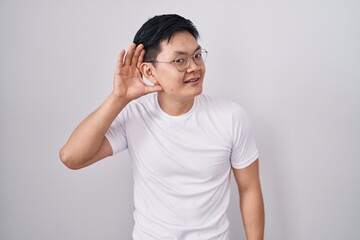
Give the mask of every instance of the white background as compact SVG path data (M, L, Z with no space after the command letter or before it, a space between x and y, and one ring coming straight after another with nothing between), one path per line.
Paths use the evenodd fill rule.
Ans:
M66 239L109 240L130 239L133 225L132 213L133 209L131 163L126 151L80 171L72 171L64 167L58 158L58 151L77 124L99 105L112 90L112 77L117 55L122 48L127 48L139 27L151 16L166 13L177 13L193 20L201 35L200 44L209 51L205 93L233 99L244 107L251 119L261 155L261 177L266 209L266 240L353 240L360 239L360 177L359 173L360 165L360 2L343 0L268 1L262 0L216 1L99 1L72 0L52 1L0 0L0 240L62 240ZM234 184L229 214L231 222L231 240L245 239L238 206L236 189Z

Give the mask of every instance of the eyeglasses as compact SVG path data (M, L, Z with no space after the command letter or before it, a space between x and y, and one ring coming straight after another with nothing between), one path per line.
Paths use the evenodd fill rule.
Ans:
M189 68L190 64L190 59L192 58L194 62L197 66L203 66L206 60L208 52L204 49L199 49L191 56L185 55L187 54L181 54L175 58L175 60L169 62L159 61L153 60L155 61L147 61L145 62L158 63L170 63L175 64L176 67L179 72L183 72L187 70Z

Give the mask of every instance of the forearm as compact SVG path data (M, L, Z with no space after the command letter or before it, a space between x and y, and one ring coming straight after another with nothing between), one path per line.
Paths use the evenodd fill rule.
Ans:
M97 152L104 139L104 135L116 117L126 105L128 101L124 99L121 99L111 94L99 107L84 120L80 124L74 131L65 145L60 151L60 157L66 166L82 166L85 162L90 160Z
M247 238L247 240L260 240L264 239L264 224L265 220L264 213L264 208L262 195L260 186L258 190L245 191L240 194L240 206L244 225Z
M65 145L60 151L60 157L65 165L72 169L78 169L89 165L112 154L111 146L104 136L109 127L116 117L129 102L151 92L163 91L162 87L158 85L150 86L146 85L141 78L142 74L139 69L142 63L145 52L143 44L137 45L131 44L127 53L124 49L120 52L114 74L113 85L113 89L111 95L104 101L102 105L85 119L75 130Z

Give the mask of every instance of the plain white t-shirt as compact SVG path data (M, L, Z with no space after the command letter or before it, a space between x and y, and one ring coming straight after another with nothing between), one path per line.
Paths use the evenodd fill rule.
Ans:
M230 177L231 167L238 168L244 168L248 166L258 158L258 152L247 115L241 107L234 102L202 94L196 97L192 108L185 114L178 116L171 116L162 111L157 100L157 93L145 96L130 103L125 107L114 121L105 136L110 143L114 154L127 148L133 162L135 210L134 214L135 224L133 232L133 239L139 240L162 239L174 240L217 239L228 239L229 222L226 213L230 199Z

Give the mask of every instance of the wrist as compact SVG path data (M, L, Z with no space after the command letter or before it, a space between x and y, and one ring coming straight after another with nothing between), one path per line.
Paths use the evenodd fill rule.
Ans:
M113 105L114 105L118 108L121 109L127 105L131 100L126 98L126 97L121 96L116 94L113 92L112 91L108 98L109 102Z

